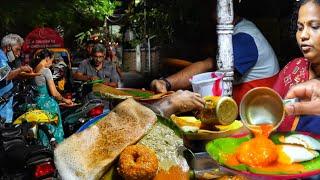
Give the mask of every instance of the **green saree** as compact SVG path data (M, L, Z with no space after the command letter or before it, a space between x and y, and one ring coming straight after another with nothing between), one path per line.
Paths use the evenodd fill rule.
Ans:
M37 86L38 95L36 99L36 103L38 108L46 111L53 114L57 114L58 116L58 123L56 124L46 124L47 126L54 136L54 137L58 143L62 142L64 138L64 133L62 124L62 120L58 103L51 97L47 89L47 85ZM39 138L43 145L47 146L51 145L48 138L42 130L39 130Z

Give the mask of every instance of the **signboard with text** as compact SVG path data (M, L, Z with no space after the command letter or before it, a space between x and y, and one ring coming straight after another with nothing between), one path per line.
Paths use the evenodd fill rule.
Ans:
M26 36L25 41L22 48L25 53L29 53L32 52L37 49L44 48L63 47L64 47L64 41L62 37L60 36L58 32L57 32L53 29L43 27L45 28L37 28L35 29Z

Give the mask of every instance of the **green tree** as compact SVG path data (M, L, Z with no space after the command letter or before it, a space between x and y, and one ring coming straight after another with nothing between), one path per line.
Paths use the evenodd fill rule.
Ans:
M112 14L116 7L120 5L120 1L114 0L42 0L30 0L26 1L22 0L1 0L0 23L0 35L2 36L7 33L18 33L24 36L34 28L44 26L55 27L59 26L63 27L66 39L67 38L73 39L75 34L87 30L91 27L103 25L105 17Z
M123 31L130 29L134 32L135 38L134 40L130 42L132 46L145 40L146 35L149 36L156 35L155 44L160 45L168 45L173 44L176 39L180 36L185 36L186 33L191 33L191 36L195 36L195 32L201 32L201 28L203 28L203 24L213 21L211 20L212 8L216 7L212 4L211 0L168 0L142 0L135 4L134 1L132 1L127 11L128 16L124 26L123 27Z

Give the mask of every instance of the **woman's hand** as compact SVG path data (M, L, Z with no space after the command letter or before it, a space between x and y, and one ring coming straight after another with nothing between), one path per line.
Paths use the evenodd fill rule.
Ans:
M70 99L63 98L63 102L67 104L68 105L73 105L73 101Z

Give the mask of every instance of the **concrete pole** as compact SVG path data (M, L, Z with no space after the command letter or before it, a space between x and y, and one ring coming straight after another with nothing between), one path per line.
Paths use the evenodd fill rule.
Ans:
M233 71L234 66L233 59L233 48L232 44L233 24L233 4L232 0L217 0L217 23L218 45L218 49L217 60L218 70L225 73L225 75L223 79L223 88L224 96L232 96L232 84L234 72Z
M141 58L141 48L139 47L141 47L139 43L136 47L136 70L137 72L141 72L141 63L142 65Z

